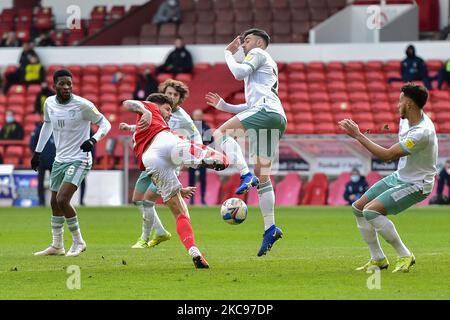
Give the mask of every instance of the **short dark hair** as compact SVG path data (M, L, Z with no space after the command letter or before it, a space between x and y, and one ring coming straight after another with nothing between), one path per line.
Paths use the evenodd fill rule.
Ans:
M59 77L68 77L73 78L73 76L71 72L69 70L65 69L60 69L56 71L55 71L53 75L53 80L55 85L56 84Z
M415 84L413 83L407 83L401 88L401 92L403 92L404 96L405 96L409 98L421 109L424 107L428 99L428 91L424 86Z
M147 98L146 101L154 103L159 105L168 104L169 104L172 109L173 107L173 100L168 96L164 94L160 93L152 93L154 94L150 94Z
M244 40L247 36L252 34L256 36L260 37L264 40L266 47L270 44L270 37L267 32L261 29L256 28L252 28L245 31L241 34L241 39Z

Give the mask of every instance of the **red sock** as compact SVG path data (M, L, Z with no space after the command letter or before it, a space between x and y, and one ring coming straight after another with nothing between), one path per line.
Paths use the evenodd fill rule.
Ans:
M195 242L194 235L191 225L190 220L184 215L182 214L177 217L176 222L176 229L181 241L188 251L192 246L195 246Z

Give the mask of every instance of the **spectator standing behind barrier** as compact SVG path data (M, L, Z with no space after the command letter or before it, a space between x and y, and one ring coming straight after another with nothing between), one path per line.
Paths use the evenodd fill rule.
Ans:
M185 73L192 73L193 67L193 62L191 53L185 48L185 45L182 37L177 37L174 42L175 46L174 50L170 52L163 65L156 68L156 74L163 73L170 73L174 74Z
M147 97L152 93L157 93L158 91L158 87L159 83L158 82L153 76L150 70L151 69L145 69L143 73L139 75L134 92L133 93L133 99L141 101L146 100Z
M41 86L41 90L37 95L35 101L35 113L39 113L39 114L43 115L44 111L44 104L46 99L50 96L55 95L55 92L51 89L49 88L47 83L42 81Z
M45 199L45 193L44 182L45 174L47 170L51 173L53 164L56 154L56 150L53 135L52 135L45 146L42 152L40 157L40 161L38 169L38 188L39 206L46 206ZM35 150L43 123L38 123L36 127L31 136L30 142L29 146L32 152Z
M450 204L450 159L448 159L439 174L438 181L436 198L432 201L430 201L430 204ZM447 185L449 189L448 193L449 192L447 197L446 198L443 194L444 186Z
M39 84L45 81L45 70L44 68L40 62L38 57L36 56L31 56L30 59L30 63L25 66L23 82L27 85L34 84Z
M364 176L361 176L361 175L358 169L354 168L351 172L351 181L347 182L347 183L345 187L345 192L343 196L344 198L348 203L350 205L355 201L359 199L368 189L368 184Z
M4 114L6 115L5 120L5 124L2 129L1 127L0 134L0 140L23 140L24 138L24 130L21 124L16 121L15 122L14 112L10 110L9 110Z
M159 7L153 18L152 23L159 26L164 23L179 23L181 20L182 14L180 6L179 0L165 0Z
M441 90L442 88L442 84L446 81L449 87L450 85L450 60L447 60L443 67L440 70L436 78L437 78L438 84L438 89Z
M203 120L203 111L200 109L195 109L192 114L192 118L197 129L202 137L203 144L206 145L210 144L212 135L210 128ZM206 170L203 166L203 168L193 169L195 168L189 168L189 186L195 186L196 182L196 176L198 170L199 176L201 196L201 204L206 205L205 199L206 185L207 184L206 177ZM194 197L191 197L190 201L191 205L194 203Z
M25 72L26 68L30 63L32 61L37 61L32 57L36 57L39 62L39 58L34 49L34 45L27 42L23 43L23 50L20 56L19 61L18 69L14 72L9 73L5 75L5 81L3 89L4 94L6 95L10 87L15 84L19 84L24 83ZM30 67L29 71L32 69Z
M415 47L412 44L407 47L406 53L407 57L401 62L401 78L397 78L393 77L388 79L389 83L396 81L410 82L415 81L422 81L427 89L431 90L431 80L428 74L427 66L423 59L417 56L416 55Z

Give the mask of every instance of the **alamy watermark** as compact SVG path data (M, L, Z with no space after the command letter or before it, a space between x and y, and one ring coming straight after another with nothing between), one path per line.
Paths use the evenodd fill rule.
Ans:
M376 267L374 267L367 270L366 273L371 274L367 279L366 284L368 289L371 290L375 290L373 289L380 290L381 288L381 272L380 268Z
M75 5L71 5L67 7L66 12L69 16L66 20L66 27L70 30L77 29L81 29L81 9L79 6Z
M386 14L386 13L383 12L381 7L377 5L372 5L367 8L366 12L368 16L366 23L367 28L371 30L379 30L383 28L388 22L388 18Z
M71 265L67 267L66 272L70 275L66 281L66 285L69 290L80 290L81 288L81 270L79 266L77 265Z

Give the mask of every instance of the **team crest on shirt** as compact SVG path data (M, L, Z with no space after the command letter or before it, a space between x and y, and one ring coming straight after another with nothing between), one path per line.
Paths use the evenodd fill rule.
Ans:
M412 149L415 145L414 141L411 139L406 139L404 145L405 143L405 145L408 149Z
M244 60L247 61L251 61L253 59L254 55L252 54L250 54L246 56Z

